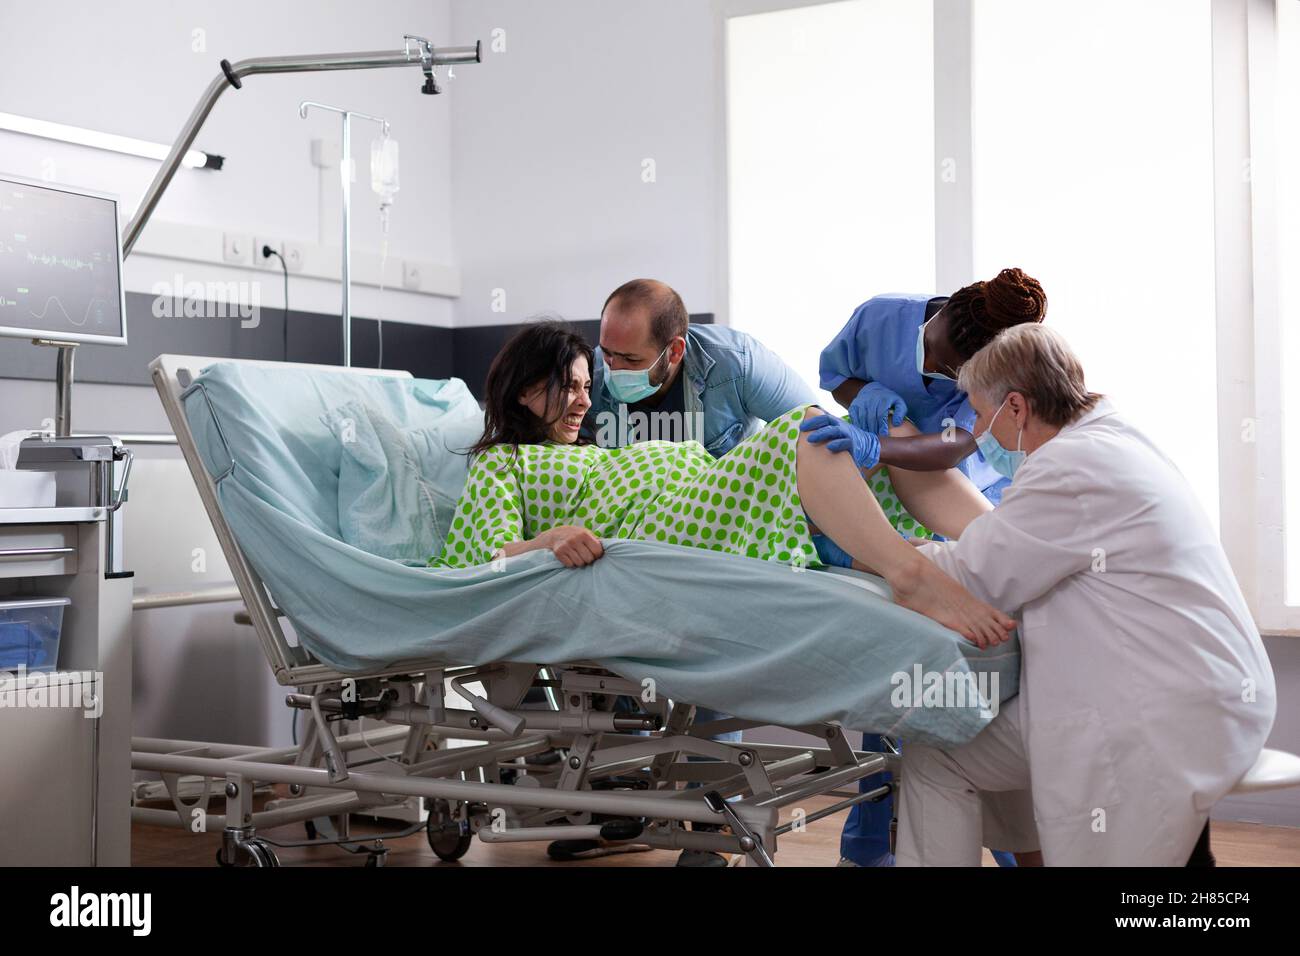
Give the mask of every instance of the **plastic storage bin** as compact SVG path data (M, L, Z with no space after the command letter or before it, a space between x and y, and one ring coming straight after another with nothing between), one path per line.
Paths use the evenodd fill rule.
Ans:
M0 601L0 671L14 671L21 667L29 671L54 671L57 666L64 610L70 603L69 598L29 598Z

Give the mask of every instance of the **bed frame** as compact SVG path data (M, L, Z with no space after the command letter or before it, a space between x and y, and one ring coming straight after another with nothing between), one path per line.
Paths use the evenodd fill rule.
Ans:
M897 747L883 753L856 752L838 724L789 727L818 739L818 746L716 742L718 733L757 727L760 723L734 719L695 724L695 706L685 701L643 700L643 687L587 662L504 662L469 668L435 659L360 675L335 672L286 635L272 596L243 553L219 505L216 487L240 465L231 458L214 477L202 463L182 404L189 394L207 395L197 380L202 369L230 359L163 355L150 364L152 378L247 609L246 616L279 683L292 688L285 705L306 715L301 745L277 749L187 741L133 738L132 769L161 774L161 785L138 785L133 821L224 833L216 861L223 866L277 866L276 847L332 843L382 866L388 840L424 829L433 852L445 862L463 857L475 836L486 843L602 838L611 843L741 854L750 865L772 865L779 837L861 802L883 800L897 784L887 783L867 793L844 794L864 777L898 769ZM428 818L398 833L351 837L348 815L381 816L420 797ZM272 843L258 831L297 822L307 824L307 843ZM335 373L409 378L408 373L297 365ZM254 810L254 795L268 785L287 785L288 791ZM809 798L835 793L843 799L811 813L800 808ZM547 700L541 709L523 706L534 688ZM636 713L615 710L619 697L638 702ZM170 809L144 806L150 796L170 801ZM687 823L722 825L723 830L692 831ZM225 797L224 813L208 813L212 800ZM359 722L353 733L339 733L344 722ZM780 823L782 809L790 809L791 821ZM209 403L220 436L222 425Z

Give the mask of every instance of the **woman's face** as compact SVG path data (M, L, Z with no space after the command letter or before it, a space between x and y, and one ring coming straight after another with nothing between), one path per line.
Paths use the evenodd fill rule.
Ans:
M589 363L584 356L579 356L574 362L571 369L571 385L568 391L559 394L553 398L547 394L547 381L538 382L520 396L520 402L541 420L548 423L548 438L558 444L574 444L578 439L582 422L591 404L590 394L591 382Z

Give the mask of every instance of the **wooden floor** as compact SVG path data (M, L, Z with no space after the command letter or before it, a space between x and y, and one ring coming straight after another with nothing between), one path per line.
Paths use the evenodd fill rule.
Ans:
M457 864L444 864L433 855L422 832L390 843L386 866L409 867L444 866L674 866L676 852L650 850L620 853L580 862L556 863L547 858L544 844L487 845L475 840L466 856ZM1275 867L1300 866L1300 829L1217 822L1212 825L1212 844L1219 866L1256 866ZM220 834L192 834L176 829L136 824L132 829L132 864L140 867L213 866L215 853L220 843ZM804 832L782 836L776 860L778 866L834 866L838 861L839 835L846 815L842 813L811 823ZM331 847L275 849L282 866L361 866L362 858ZM305 840L303 825L297 824L265 831L262 835L279 843ZM834 802L834 798L826 797L808 801L807 813ZM378 828L355 822L352 833L357 837L367 832L379 832ZM986 851L985 866L995 865Z

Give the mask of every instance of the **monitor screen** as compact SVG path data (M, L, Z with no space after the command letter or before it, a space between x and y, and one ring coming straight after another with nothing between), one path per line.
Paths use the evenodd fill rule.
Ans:
M116 199L72 188L0 177L0 336L126 345L126 327L121 275L121 258Z

